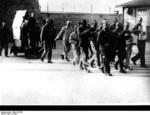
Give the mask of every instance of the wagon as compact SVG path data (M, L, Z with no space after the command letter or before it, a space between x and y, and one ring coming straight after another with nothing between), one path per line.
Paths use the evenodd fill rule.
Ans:
M20 28L23 21L23 17L27 16L27 12L28 14L27 10L19 10L15 12L17 13L16 14L15 17L13 21L12 28L13 34L14 44L12 48L11 49L11 53L14 53L14 56L18 56L19 53L24 54L25 57L28 58L36 58L34 57L39 58L41 56L42 50L43 52L42 46L37 47L33 49L29 47L28 48L24 48L22 45L23 40L22 42L21 37L21 28Z

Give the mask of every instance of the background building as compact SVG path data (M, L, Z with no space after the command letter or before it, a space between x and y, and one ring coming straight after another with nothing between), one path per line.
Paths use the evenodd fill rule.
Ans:
M132 0L132 1L124 3L124 4L119 5L117 6L122 6L123 8L123 21L126 22L128 21L130 23L131 27L132 29L133 27L136 23L137 23L141 16L143 19L143 23L144 31L146 31L148 39L149 42L150 40L150 0Z

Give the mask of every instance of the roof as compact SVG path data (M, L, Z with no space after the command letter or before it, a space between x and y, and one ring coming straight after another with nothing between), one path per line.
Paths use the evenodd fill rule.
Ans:
M124 3L124 4L117 5L116 7L137 7L146 6L150 6L150 0L132 0L132 1Z

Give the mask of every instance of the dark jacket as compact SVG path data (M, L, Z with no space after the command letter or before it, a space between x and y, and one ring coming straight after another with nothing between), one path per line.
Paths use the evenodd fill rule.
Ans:
M7 27L5 26L3 27L1 27L0 30L0 43L4 44L8 44L9 40L9 31Z
M36 19L34 17L30 17L28 21L28 28L30 29L34 29L36 25Z
M111 47L111 31L107 29L105 30L102 29L98 34L97 41L98 41L98 45L100 46L97 46L101 48L100 49L101 55L105 56L105 57L108 62L112 61L114 57L112 57L114 53L113 52L112 48Z
M112 33L112 37L113 39L111 41L112 44L110 45L113 47L114 51L118 50L118 46L120 42L119 42L121 38L122 29L120 28L116 29L115 28L113 32Z
M102 50L110 48L110 43L111 45L110 41L111 43L111 32L110 31L106 29L104 32L103 28L98 34L97 40L99 45L101 46Z
M28 38L28 28L27 23L23 22L20 29L21 29L21 33L20 36L21 34L20 39L23 40L27 40Z
M41 38L43 42L44 40L46 47L52 47L54 43L55 36L56 32L54 28L51 26L47 24L43 26L41 33Z
M125 50L126 46L126 40L130 39L131 37L131 32L129 30L125 30L121 33L118 43L118 49L119 51L124 50Z
M113 31L114 31L116 27L116 23L114 23L110 26L110 30Z
M90 32L88 28L83 28L79 27L78 26L77 31L80 41L80 46L83 47L88 47L90 43L89 38L89 32Z

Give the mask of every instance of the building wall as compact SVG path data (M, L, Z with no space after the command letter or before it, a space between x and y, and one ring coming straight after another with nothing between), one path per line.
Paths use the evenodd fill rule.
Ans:
M136 23L136 9L134 8L130 9L126 8L124 8L124 23L129 22L130 24L130 29L132 29ZM129 15L129 10L133 10L132 11Z
M117 14L93 14L93 17L91 14L81 13L52 13L46 14L48 13L42 13L41 15L46 18L47 16L54 20L55 26L58 32L60 30L62 26L64 26L67 20L68 20L72 21L73 25L79 24L77 23L83 19L87 19L88 23L91 23L92 21L92 19L97 21L98 23L99 26L104 18L105 19L106 19L110 22L108 23L112 23L115 18L116 18L121 22L123 21L123 17L120 13L119 15Z
M148 14L147 25L148 25L147 28L147 37L149 42L150 40L150 8L148 8L148 11L147 16Z
M148 8L148 14L147 12L148 18L147 22L148 20L148 26L150 26L150 8Z

